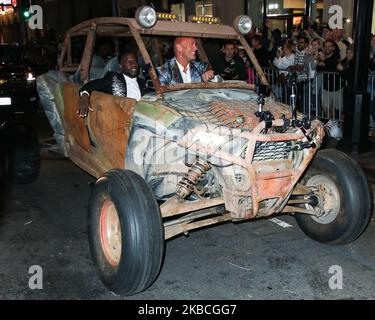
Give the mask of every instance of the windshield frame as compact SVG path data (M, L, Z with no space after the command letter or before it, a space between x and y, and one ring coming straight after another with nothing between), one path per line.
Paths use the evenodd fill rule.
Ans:
M162 86L159 80L156 69L151 59L142 36L161 36L184 37L193 37L197 39L207 38L233 40L238 41L243 46L253 65L262 84L268 85L267 79L252 50L243 35L239 34L232 26L217 24L209 24L186 22L164 21L160 20L151 28L147 29L140 27L134 18L108 17L96 18L82 22L67 31L61 52L58 60L59 70L63 72L69 72L77 70L79 68L82 75L81 79L84 81L88 80L88 71L92 59L95 40L96 36L106 36L127 37L132 36L136 42L146 65L149 67L149 74L154 86L156 93L160 95L166 92L198 88L226 88L254 90L254 85L247 84L246 82L222 82L216 83L210 82L190 83L174 85ZM71 60L71 38L76 35L87 35L85 49L79 66L72 65Z

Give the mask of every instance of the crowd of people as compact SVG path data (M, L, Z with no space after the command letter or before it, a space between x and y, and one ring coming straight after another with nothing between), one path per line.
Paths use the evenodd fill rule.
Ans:
M271 21L267 20L265 26L268 34L263 34L258 27L257 32L249 36L249 41L260 65L266 72L269 81L273 86L273 91L277 99L286 102L290 92L290 83L286 80L292 76L296 77L297 93L297 105L300 111L307 113L312 111L326 118L339 118L338 113L344 110L345 93L352 89L354 73L354 39L341 29L332 29L326 24L319 24L308 20L305 28L295 26L290 35L282 35L279 29L274 28ZM369 69L369 75L375 75L375 35L371 35L371 45ZM374 87L375 82L373 76L369 77L368 90L372 96L371 105L371 114L375 120ZM250 83L254 82L254 72L251 66L244 57L248 70L248 76L246 80Z

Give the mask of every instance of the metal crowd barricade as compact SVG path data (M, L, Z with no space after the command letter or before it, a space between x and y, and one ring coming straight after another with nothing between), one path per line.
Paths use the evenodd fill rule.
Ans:
M315 72L313 76L307 77L307 80L298 83L298 88L304 92L300 93L300 99L297 99L297 106L298 110L306 115L310 118L318 117L327 120L335 120L341 123L344 119L343 106L343 90L347 84L338 73L324 72L319 73ZM290 82L279 82L281 72L286 72L286 70L279 70L276 68L264 68L265 74L272 88L274 97L278 101L286 104L290 104L290 93L291 91ZM375 79L375 74L372 77L372 89L374 89ZM375 98L375 90L372 90L372 98Z

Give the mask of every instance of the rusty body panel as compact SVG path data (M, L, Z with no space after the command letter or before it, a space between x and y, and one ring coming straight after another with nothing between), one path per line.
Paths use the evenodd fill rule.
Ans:
M98 178L107 171L114 168L124 168L127 144L130 132L130 125L136 101L133 99L121 98L110 95L94 92L92 96L92 108L96 111L91 113L85 121L77 121L76 108L78 104L79 97L78 93L79 87L73 84L65 84L64 95L65 104L66 134L66 146L70 159L92 175Z

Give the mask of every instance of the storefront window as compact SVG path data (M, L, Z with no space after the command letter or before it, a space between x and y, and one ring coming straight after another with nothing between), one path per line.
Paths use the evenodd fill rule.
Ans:
M207 1L196 1L196 14L199 16L213 16L213 6L212 1Z
M266 12L268 16L282 15L299 14L304 14L305 12L306 0L268 0L266 6Z
M171 7L170 12L177 15L179 21L185 21L185 8L184 3L178 3L176 4L171 4Z
M318 24L323 22L323 17L324 1L322 0L314 0L316 1L312 1L311 6L311 16L310 16L312 20L318 23Z

